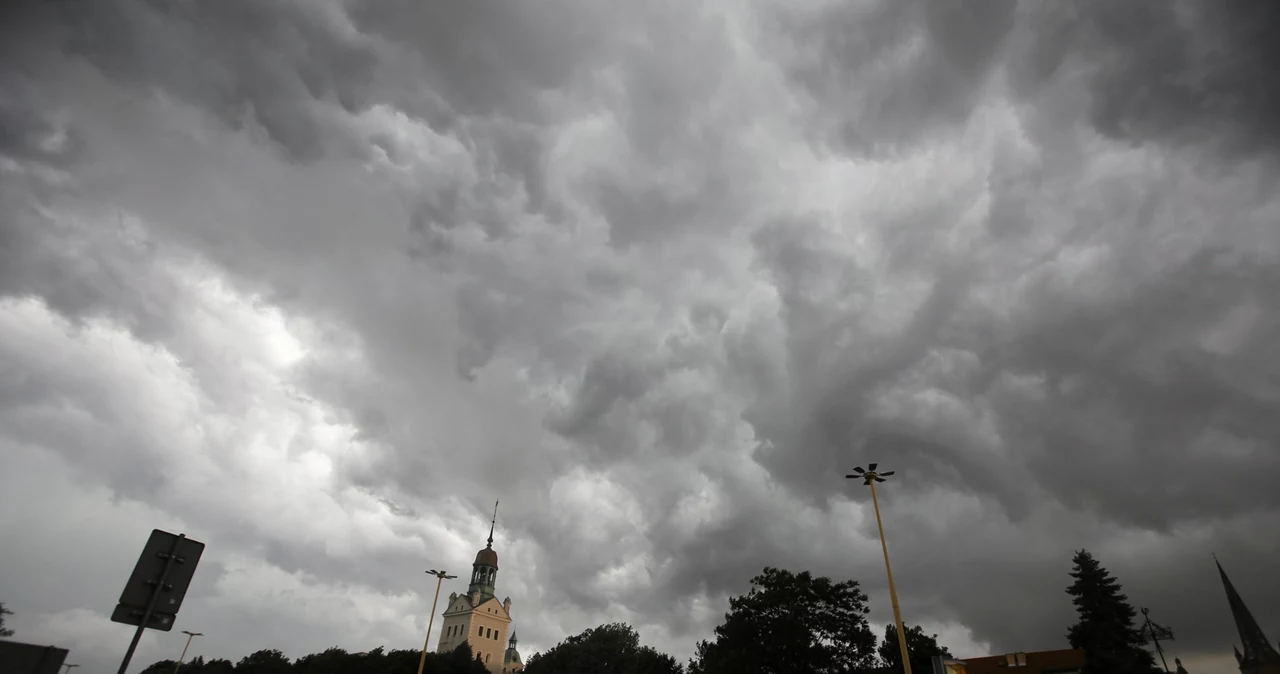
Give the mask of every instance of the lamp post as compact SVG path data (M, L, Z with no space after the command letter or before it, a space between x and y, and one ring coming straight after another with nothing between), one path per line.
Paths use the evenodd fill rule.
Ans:
M185 645L179 660L177 664L175 665L174 674L176 674L185 660L185 655L193 638L196 636L203 636L203 633L196 633L189 631L183 630L182 633L187 634L188 638Z
M431 612L423 650L421 656L417 674L422 674L424 668L426 656L429 648L429 642L435 613L441 586L444 579L453 579L457 577L456 575L448 575L445 571L432 569L425 572L436 577L437 577L437 587L433 601Z
M71 668L81 666L78 664L72 664L64 663L62 667L67 667L63 674L69 674Z
M866 469L859 467L854 467L854 473L846 476L847 479L863 479L865 486L870 486L873 499L873 504L879 531L886 568L891 601L901 654L904 674L912 674L907 645L906 635L900 612L896 589L891 569L875 485L879 482L885 482L884 477L893 475L894 471L876 472L878 463L869 463Z
M1152 622L1149 616L1150 611L1147 607L1140 610L1144 617L1144 623L1142 631L1144 638L1151 641L1160 657L1165 672L1169 672L1163 649L1160 643L1160 639L1173 640L1174 638L1172 630Z

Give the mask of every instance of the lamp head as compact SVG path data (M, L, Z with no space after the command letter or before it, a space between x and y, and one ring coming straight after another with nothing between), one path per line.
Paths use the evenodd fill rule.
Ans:
M869 486L876 482L883 483L885 481L884 477L893 475L895 471L887 471L877 472L878 463L869 463L866 469L859 467L853 469L854 473L845 476L848 479L862 479L864 482L864 486Z

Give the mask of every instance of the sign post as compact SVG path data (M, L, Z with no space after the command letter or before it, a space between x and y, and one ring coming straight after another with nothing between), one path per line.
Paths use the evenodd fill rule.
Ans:
M111 618L115 622L133 625L137 627L117 674L125 674L144 630L148 628L170 631L205 544L186 538L185 534L175 535L158 529L153 531L123 591Z

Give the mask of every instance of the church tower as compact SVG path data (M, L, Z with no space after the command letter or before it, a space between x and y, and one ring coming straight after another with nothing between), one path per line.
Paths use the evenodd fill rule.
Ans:
M451 651L465 642L470 644L473 652L493 674L503 674L506 657L505 643L512 620L510 615L511 601L509 597L500 602L496 599L495 592L498 567L498 555L492 547L496 522L497 502L486 547L477 552L467 592L463 594L451 593L443 616L441 632L436 651L442 654Z
M1241 650L1233 648L1241 674L1280 674L1280 654L1267 640L1265 636L1215 557L1215 559L1231 610L1241 641Z
M509 640L507 649L504 658L502 674L516 674L522 671L524 667L521 657L517 649L517 638L515 632L513 631Z

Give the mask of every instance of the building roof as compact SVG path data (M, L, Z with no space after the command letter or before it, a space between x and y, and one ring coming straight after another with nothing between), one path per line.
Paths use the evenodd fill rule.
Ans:
M490 547L486 547L478 552L475 559L474 565L480 565L489 566L494 568L498 568L498 557L496 552Z
M963 659L965 674L1008 674L1015 672L1022 674L1052 674L1060 672L1079 672L1084 665L1086 653L1080 649L1064 649L1060 650L1021 653L1025 658L1025 665L1010 669L1008 664L1009 656L1018 654L1000 655Z

